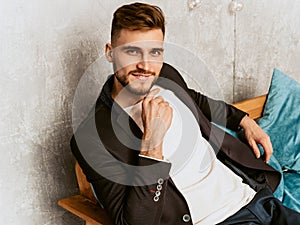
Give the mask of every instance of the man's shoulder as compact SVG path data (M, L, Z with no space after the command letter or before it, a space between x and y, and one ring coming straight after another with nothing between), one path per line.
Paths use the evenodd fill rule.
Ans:
M163 63L163 66L160 73L160 78L166 79L170 80L174 82L183 88L187 88L186 84L182 76L178 70L173 66L167 63Z
M181 76L178 70L173 66L165 62L164 61L162 68L160 72L160 77L162 77L170 79L174 78L178 76L180 76L181 78Z
M90 108L89 110L85 110L85 112L81 113L79 121L77 121L78 126L76 126L76 132L83 129L88 126L92 123L95 123L95 121L100 119L105 121L109 118L111 111L112 106L113 104L112 99L108 96L110 96L110 85L112 77L110 75L107 80L103 86L99 95L95 100L93 104L88 108Z

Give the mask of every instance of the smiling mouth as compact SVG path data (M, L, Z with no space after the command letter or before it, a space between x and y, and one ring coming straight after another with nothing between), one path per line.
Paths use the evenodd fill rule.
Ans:
M153 76L150 74L132 74L134 77L140 80L146 80L150 78L151 77Z

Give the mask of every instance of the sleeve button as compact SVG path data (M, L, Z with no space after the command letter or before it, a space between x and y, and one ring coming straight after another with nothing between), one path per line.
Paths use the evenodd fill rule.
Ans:
M158 196L154 196L153 200L155 201L153 202L158 202L159 198Z
M187 223L188 222L190 221L190 216L187 214L185 214L182 219L183 219L183 221Z
M163 184L164 180L161 178L158 179L158 184L161 184L159 185Z

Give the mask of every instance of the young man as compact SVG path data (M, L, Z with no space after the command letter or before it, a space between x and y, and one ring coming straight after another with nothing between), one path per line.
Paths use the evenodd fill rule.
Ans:
M280 174L264 162L260 157L257 143L264 147L266 162L272 154L272 147L268 136L243 112L223 102L210 99L195 91L188 88L180 74L170 65L163 63L165 24L162 12L158 7L140 3L121 6L114 14L111 35L111 43L106 45L106 59L113 64L114 74L108 78L97 101L95 108L77 130L71 141L72 150L92 186L101 205L106 209L114 224L142 225L210 224L300 224L299 214L283 206L272 194L279 182ZM213 126L210 121L223 124L233 130L244 128L249 145L243 143Z

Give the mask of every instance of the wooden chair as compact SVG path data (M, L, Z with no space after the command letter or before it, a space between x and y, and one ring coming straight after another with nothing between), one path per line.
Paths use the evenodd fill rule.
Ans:
M89 183L87 182L86 177L83 172L78 163L76 163L75 168L76 175L79 188L81 194L62 199L58 201L58 204L65 209L81 218L86 221L86 225L111 225L113 224L106 214L105 210L101 208L94 196L93 192ZM261 96L250 99L233 104L236 107L248 113L250 117L254 119L258 119L262 114L266 98L266 95Z
M96 199L94 195L90 185L87 180L85 175L77 162L76 161L75 168L76 176L80 192L80 194L59 200L58 205L86 221L86 225L114 225L108 217L104 209L101 208Z

